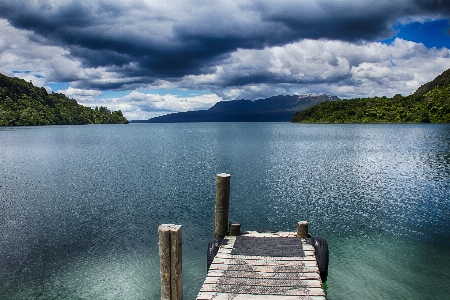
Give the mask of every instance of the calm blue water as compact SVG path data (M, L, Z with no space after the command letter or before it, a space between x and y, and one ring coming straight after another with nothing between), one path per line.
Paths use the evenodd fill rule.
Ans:
M157 226L164 223L183 224L183 274L185 299L195 299L206 274L206 244L213 236L215 185L215 174L223 172L231 173L230 221L240 222L243 230L271 229L295 231L297 221L308 220L312 234L327 238L330 249L330 267L326 290L329 299L449 299L450 289L450 125L304 125L284 123L195 123L191 124L144 124L0 128L0 299L159 299L159 268Z

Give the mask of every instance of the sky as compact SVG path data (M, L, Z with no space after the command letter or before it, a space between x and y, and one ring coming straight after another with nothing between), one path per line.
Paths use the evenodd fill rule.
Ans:
M174 112L207 109L217 102L239 99L255 100L278 95L327 94L345 98L403 95L409 95L422 85L450 68L450 0L281 0L275 1L253 0L229 1L178 0L166 1L130 0L0 0L0 73L25 79L52 92L60 92L89 107L105 106L112 110L121 110L128 120L142 120Z

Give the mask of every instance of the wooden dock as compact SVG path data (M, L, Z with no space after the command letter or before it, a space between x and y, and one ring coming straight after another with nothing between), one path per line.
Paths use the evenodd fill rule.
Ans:
M280 300L309 299L326 300L316 260L314 247L306 243L306 239L297 237L297 233L288 232L263 233L252 231L243 233L237 236L226 236L223 241L210 267L203 285L196 299L201 300L225 300L232 299L237 300L252 299L263 300L274 299Z
M297 223L297 232L288 232L258 231L241 232L239 223L229 223L228 218L230 187L230 174L222 173L216 175L216 196L214 238L208 245L207 254L208 274L197 296L196 300L244 300L248 299L263 300L292 300L296 299L325 300L326 297L321 280L326 281L328 269L328 246L325 239L311 236L308 231L308 221L301 221ZM161 289L161 300L183 300L182 269L182 234L181 225L163 224L158 227L159 241L160 271Z

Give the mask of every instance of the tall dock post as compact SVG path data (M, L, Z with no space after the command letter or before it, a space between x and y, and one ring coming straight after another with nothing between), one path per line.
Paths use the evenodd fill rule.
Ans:
M183 300L182 268L182 225L167 224L163 224L158 227L159 241L160 272L161 286L161 300Z
M216 174L216 194L215 217L215 227L214 232L215 238L222 239L227 235L228 227L228 215L229 207L230 185L230 181L231 175L226 173Z

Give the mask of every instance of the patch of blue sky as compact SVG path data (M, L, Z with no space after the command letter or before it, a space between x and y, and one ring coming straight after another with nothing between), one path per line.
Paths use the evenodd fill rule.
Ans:
M419 43L423 43L427 48L431 48L435 47L439 49L444 47L450 50L450 40L449 29L450 25L449 23L449 19L440 19L438 20L422 22L414 22L405 24L399 23L395 24L393 28L397 34L393 37L388 39L381 40L381 42L388 44L393 42L397 37L402 39Z
M44 85L50 87L53 91L64 90L70 87L70 83L64 82L51 82Z
M37 71L25 70L14 70L11 72L15 75L25 74L26 75L32 74ZM41 78L46 78L42 75L38 74L34 74L33 76L40 79Z
M29 74L32 72L28 70L23 71L17 70L13 70L12 73L15 74Z

